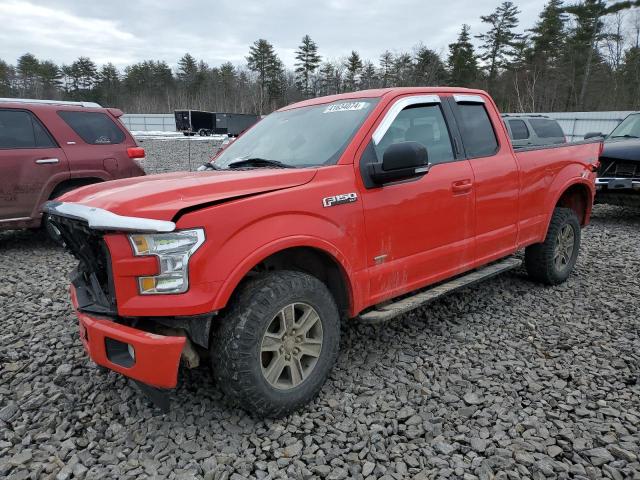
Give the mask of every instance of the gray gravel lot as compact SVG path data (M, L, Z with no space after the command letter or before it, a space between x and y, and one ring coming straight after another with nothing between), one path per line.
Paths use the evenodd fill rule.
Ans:
M246 478L375 478L394 479L463 478L467 479L568 478L640 478L640 212L597 206L592 225L584 233L583 249L574 275L563 285L551 289L528 282L524 271L516 271L464 290L380 328L353 323L344 326L341 358L315 403L283 420L259 421L226 404L205 367L183 373L169 415L156 413L123 376L101 372L85 358L68 298L67 275L75 261L41 234L29 232L0 232L0 325L0 478L195 478L239 480ZM149 154L147 168L170 170L166 152L185 147L152 141L143 143ZM207 142L199 142L200 155L205 156Z
M147 174L195 170L199 166L208 161L216 154L222 144L221 140L197 137L183 137L163 139L141 137L136 139L139 145L145 149L146 157L142 164Z

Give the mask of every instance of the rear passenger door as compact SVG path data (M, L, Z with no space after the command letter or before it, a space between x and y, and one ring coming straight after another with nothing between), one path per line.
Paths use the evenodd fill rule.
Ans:
M482 95L454 95L450 102L460 129L465 154L471 165L474 178L476 232L476 260L478 264L483 264L509 254L516 249L518 226L519 169L500 117L488 98Z
M0 109L0 222L7 221L26 220L39 217L40 202L47 200L47 193L53 184L68 178L68 163L63 151L37 117L30 110L16 109Z

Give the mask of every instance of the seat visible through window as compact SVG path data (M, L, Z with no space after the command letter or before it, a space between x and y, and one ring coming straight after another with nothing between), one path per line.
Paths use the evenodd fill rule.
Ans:
M404 109L396 118L376 147L376 151L379 161L381 161L385 150L392 144L409 141L419 143L426 147L430 163L434 164L452 161L454 156L451 140L441 109L438 105L416 105Z

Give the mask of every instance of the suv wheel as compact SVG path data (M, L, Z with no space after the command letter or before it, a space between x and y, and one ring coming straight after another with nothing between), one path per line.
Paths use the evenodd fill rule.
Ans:
M313 400L326 380L336 360L339 346L340 326L338 309L332 296L325 285L315 277L303 273L290 271L280 271L267 274L245 284L213 334L211 355L214 374L218 383L226 395L245 409L260 416L280 417Z
M544 242L527 247L525 254L525 264L529 276L536 281L550 285L554 285L564 282L571 273L576 263L579 251L581 238L581 228L577 215L572 209L564 208L555 208L547 234Z

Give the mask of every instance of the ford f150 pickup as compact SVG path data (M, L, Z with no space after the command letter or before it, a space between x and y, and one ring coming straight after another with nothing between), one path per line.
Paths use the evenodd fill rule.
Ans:
M341 319L383 322L453 290L520 265L513 254L524 248L524 262L531 279L553 286L566 280L574 267L580 246L581 228L590 221L601 142L514 149L494 102L484 91L450 88L396 88L358 92L309 100L288 106L266 117L216 156L208 171L158 175L82 187L45 206L62 241L80 261L72 276L71 300L79 318L80 337L92 361L137 381L158 404L166 407L167 389L175 388L180 363L193 367L203 358L210 359L216 380L224 392L251 412L263 416L281 416L311 401L327 379L338 353Z

